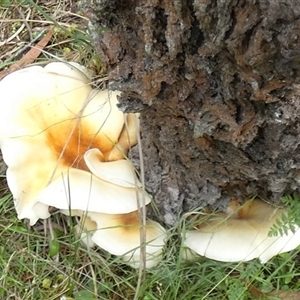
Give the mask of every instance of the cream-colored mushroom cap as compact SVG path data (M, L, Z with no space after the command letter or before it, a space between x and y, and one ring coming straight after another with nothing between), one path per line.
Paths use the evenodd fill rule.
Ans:
M142 201L137 201L142 199L143 193L140 188L129 188L113 184L109 182L102 180L91 173L82 170L71 168L72 169L58 177L45 188L42 191L36 198L35 203L42 203L48 206L53 206L59 209L67 211L70 210L79 210L83 212L89 212L88 216L89 216L93 219L90 213L95 212L100 212L108 214L122 214L131 212L136 210L142 206ZM150 203L151 199L149 195L145 194L144 196L146 204Z
M76 168L89 171L83 158L85 152L91 148L98 148L101 152L103 161L109 160L113 149L115 159L123 158L132 144L128 142L121 152L117 153L115 147L118 143L120 135L124 132L125 121L131 115L125 115L119 111L116 105L118 92L93 90L89 84L90 80L89 72L83 67L74 63L51 63L44 67L30 67L13 73L4 78L0 83L0 145L4 160L8 166L7 175L8 184L15 200L15 205L19 218L28 218L33 225L38 219L49 217L48 206L38 201L38 194L53 180L65 173L71 168Z
M131 161L122 159L116 161L108 162L104 162L100 160L102 154L99 149L94 148L87 151L84 155L84 159L86 164L91 172L98 177L104 180L117 185L127 187L141 187L141 182L136 178L134 167Z
M97 229L92 237L92 241L100 247L112 254L120 256L125 256L124 260L133 266L138 267L140 254L141 241L140 232L141 226L137 211L127 214L116 214L112 215L106 214L88 213L88 215L93 221L97 223ZM157 264L161 258L162 249L165 243L166 235L166 230L158 223L151 220L147 220L146 227L146 266L149 267Z
M128 214L116 214L118 215L85 212L78 210L61 210L62 214L80 217L79 223L75 226L75 231L81 242L89 248L98 246L99 247L114 255L121 256L124 262L134 268L139 268L140 266L141 253L140 230L141 226L138 220L138 216L136 211ZM148 220L146 226L146 248L145 267L150 268L154 267L162 260L163 252L163 248L166 238L166 231L161 225L154 221Z
M183 235L184 241L184 245L199 254L218 261L231 262L248 261L258 257L263 264L277 254L289 251L297 247L300 243L300 230L297 226L295 233L289 231L287 235L273 237L269 237L268 234L272 226L285 210L277 208L259 200L255 199L247 202L233 214L219 213L211 216L201 224L194 230L188 231Z
M98 246L112 254L119 256L122 256L122 260L133 268L139 268L140 264L140 250L141 245L140 230L141 226L138 217L137 211L127 214L109 214L85 212L78 210L62 210L61 212L67 215L75 216L79 216L80 218L79 224L75 228L77 233L80 237L82 243L88 247ZM159 224L151 220L148 220L146 226L146 247L145 268L151 268L155 266L162 260L163 252L163 248L166 238L166 230Z

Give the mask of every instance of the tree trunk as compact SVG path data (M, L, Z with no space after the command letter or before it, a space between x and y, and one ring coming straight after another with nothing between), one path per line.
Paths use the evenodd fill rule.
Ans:
M127 112L140 112L142 143L145 168L146 188L154 197L164 222L173 225L182 213L203 206L224 207L231 197L242 198L255 195L276 201L284 194L297 190L300 182L300 123L299 119L300 107L300 0L163 0L100 0L91 5L91 1L85 0L83 7L91 22L91 30L95 45L102 58L103 64L109 75L110 88L125 92L120 100L120 109Z

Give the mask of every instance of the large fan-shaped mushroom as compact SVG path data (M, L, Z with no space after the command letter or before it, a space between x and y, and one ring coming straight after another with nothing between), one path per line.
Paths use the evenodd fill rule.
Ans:
M38 196L41 191L54 180L69 172L69 167L89 171L83 157L87 150L91 148L97 148L101 153L100 161L123 159L128 150L137 141L132 133L127 138L125 132L128 130L136 133L137 127L131 123L134 115L125 115L116 108L118 92L93 90L89 83L90 79L88 72L84 67L74 63L51 63L44 67L30 67L13 73L4 78L0 83L1 104L0 115L0 146L2 150L4 160L8 166L7 175L7 181L15 200L15 205L19 218L28 218L31 224L35 223L38 218L45 218L49 216L47 204L38 201Z

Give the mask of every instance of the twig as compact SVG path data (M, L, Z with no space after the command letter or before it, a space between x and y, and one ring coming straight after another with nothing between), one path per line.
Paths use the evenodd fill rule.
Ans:
M4 45L12 40L17 36L18 36L19 33L21 33L25 26L25 21L14 34L4 41L0 43L0 47ZM28 20L31 13L31 11L28 12L30 13L28 13L26 18L22 21L26 20L26 21Z
M21 42L17 49L15 48L8 52L4 53L2 57L0 57L0 59L5 56L10 58L8 59L6 59L3 63L4 65L9 62L14 60L14 59L33 45L33 43L40 39L40 38L45 32L45 30L43 30L34 37L33 39L29 44L25 42L24 41L21 45Z
M29 7L29 11L27 17L25 17L23 13L19 7L17 5L16 8L18 11L20 15L24 20L24 25L26 26L27 30L28 33L30 37L30 41L34 40L33 39L33 36L31 30L31 28L28 23L28 20L31 13L31 9Z

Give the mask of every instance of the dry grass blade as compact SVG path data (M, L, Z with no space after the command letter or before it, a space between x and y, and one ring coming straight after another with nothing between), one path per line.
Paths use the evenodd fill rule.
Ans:
M23 58L13 64L6 70L1 71L0 74L0 80L2 79L9 74L22 68L32 63L37 59L52 37L54 33L54 29L52 27L48 32L43 38L36 46L32 47L32 49L26 53L26 55L22 57Z
M145 197L143 196L143 199L138 199L138 201L142 201L142 206L138 205L139 209L139 211L140 221L142 225L140 231L140 242L141 246L140 255L140 260L139 275L134 300L137 300L139 297L139 292L141 284L146 275L145 271L146 267L146 214ZM146 195L145 194L145 183L143 157L142 146L139 132L137 132L137 138L139 153L140 161L141 175L141 179L143 191L143 195ZM135 127L138 128L138 122L136 118L135 119Z

